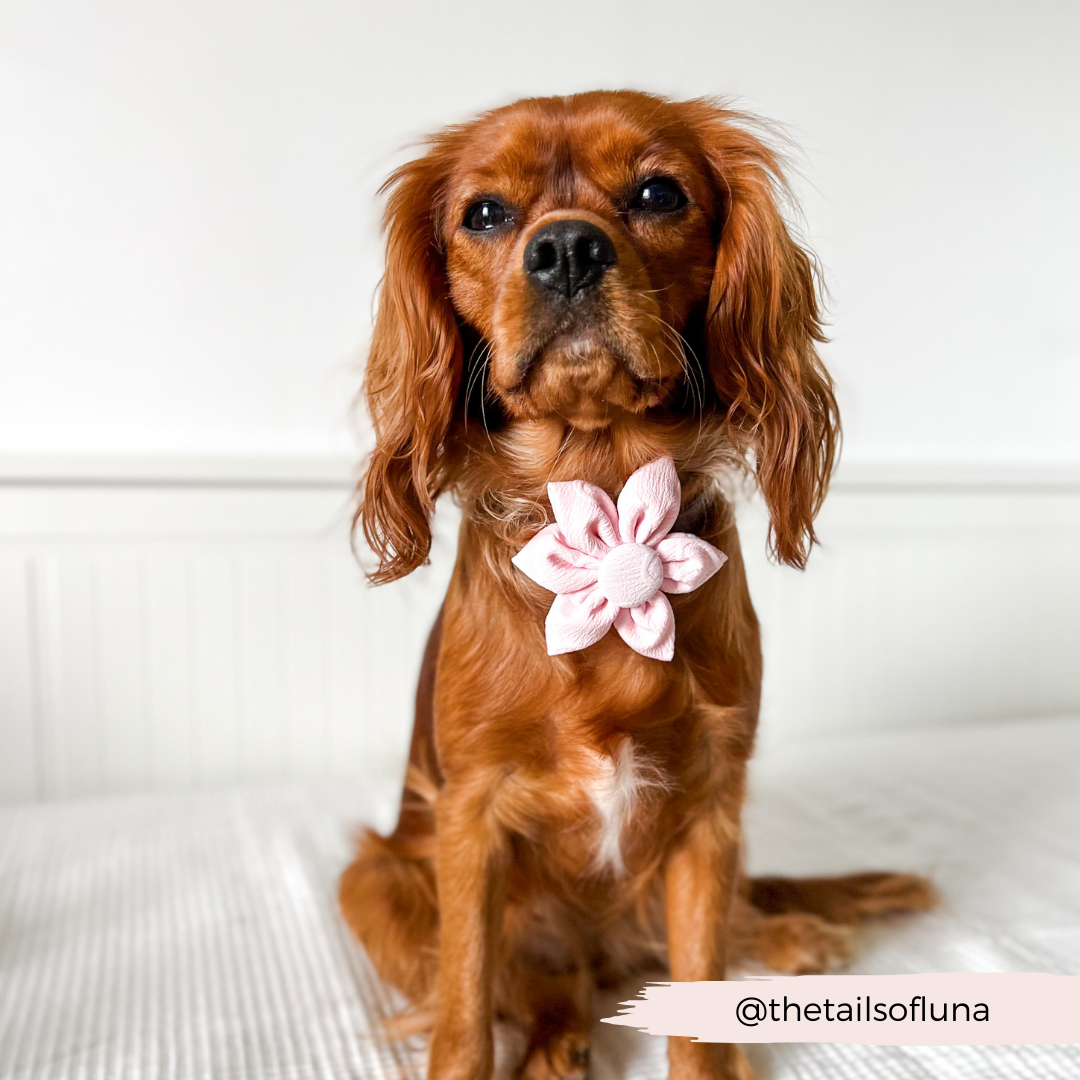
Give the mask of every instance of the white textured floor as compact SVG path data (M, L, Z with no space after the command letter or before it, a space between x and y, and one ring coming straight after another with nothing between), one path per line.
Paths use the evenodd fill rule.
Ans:
M390 820L393 783L356 790L273 791L144 798L9 808L0 812L0 1080L295 1080L414 1076L423 1055L383 1046L373 1034L375 1017L392 1005L335 915L334 887L359 820ZM794 873L876 868L919 870L931 874L945 895L942 909L932 914L876 927L866 934L856 970L868 972L1002 970L1080 973L1080 722L1060 719L795 744L756 762L748 820L752 870ZM888 1048L839 1045L793 1045L751 1048L761 1080L983 1080L1076 1080L1080 1075L1080 1047L974 1048ZM664 1075L663 1040L599 1024L594 1049L594 1080Z

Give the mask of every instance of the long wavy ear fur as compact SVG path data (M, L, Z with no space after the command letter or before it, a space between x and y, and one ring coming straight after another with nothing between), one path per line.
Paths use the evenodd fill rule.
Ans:
M427 155L396 170L381 190L390 193L384 220L386 236L386 265L363 387L377 439L362 485L362 498L354 520L380 561L378 569L368 575L375 585L400 578L427 561L431 543L430 521L436 498L446 485L446 443L461 380L462 343L448 289L438 229L442 192L453 154L453 135L436 137Z
M727 433L737 447L754 455L758 483L770 512L770 550L781 562L803 568L815 537L813 522L823 500L839 447L840 423L831 380L816 352L816 343L823 341L815 261L791 236L778 207L787 190L777 157L765 143L745 129L743 118L706 100L687 103L714 176L719 204L720 236L706 319L708 365L717 393L726 407Z

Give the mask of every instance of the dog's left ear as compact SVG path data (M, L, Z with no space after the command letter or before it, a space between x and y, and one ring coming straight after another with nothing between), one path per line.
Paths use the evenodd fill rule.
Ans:
M706 341L710 376L725 407L728 434L739 449L754 452L758 484L771 514L770 549L780 561L802 569L815 539L813 521L825 495L840 440L840 423L832 383L816 352L816 343L823 341L815 266L811 256L791 237L777 204L787 189L774 151L740 125L738 116L706 101L687 103L713 176L717 196L718 248L706 319Z

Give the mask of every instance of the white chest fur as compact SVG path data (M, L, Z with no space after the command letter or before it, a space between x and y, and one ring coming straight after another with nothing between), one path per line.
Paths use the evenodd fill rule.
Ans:
M650 790L667 789L669 784L660 769L639 751L630 737L625 737L610 754L594 753L595 774L588 783L587 789L600 821L598 843L593 869L610 871L618 875L625 873L623 854L624 833L634 816L636 810Z

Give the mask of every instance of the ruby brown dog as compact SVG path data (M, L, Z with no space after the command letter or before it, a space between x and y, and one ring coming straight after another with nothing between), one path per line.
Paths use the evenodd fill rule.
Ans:
M752 472L771 516L770 550L781 563L804 567L837 449L839 424L832 384L814 349L822 339L814 262L790 233L779 208L786 191L777 158L743 118L708 100L677 102L633 91L520 101L433 136L425 155L397 170L388 181L386 269L364 386L377 440L363 484L357 522L380 561L373 582L392 582L427 561L436 498L449 492L464 511L455 570L424 657L400 823L389 838L368 833L341 884L341 908L382 976L410 998L412 1027L431 1027L430 1080L487 1080L493 1064L493 1022L504 1019L528 1033L520 1076L579 1080L587 1074L594 991L664 965L674 980L718 980L734 962L790 973L822 971L848 959L852 924L868 917L929 906L931 889L921 878L884 872L829 879L750 879L741 872L741 815L760 702L761 651L730 501L733 480ZM751 1072L736 1047L670 1039L671 1077L748 1078ZM612 585L610 551L653 584ZM701 554L701 567L676 571L680 551Z

